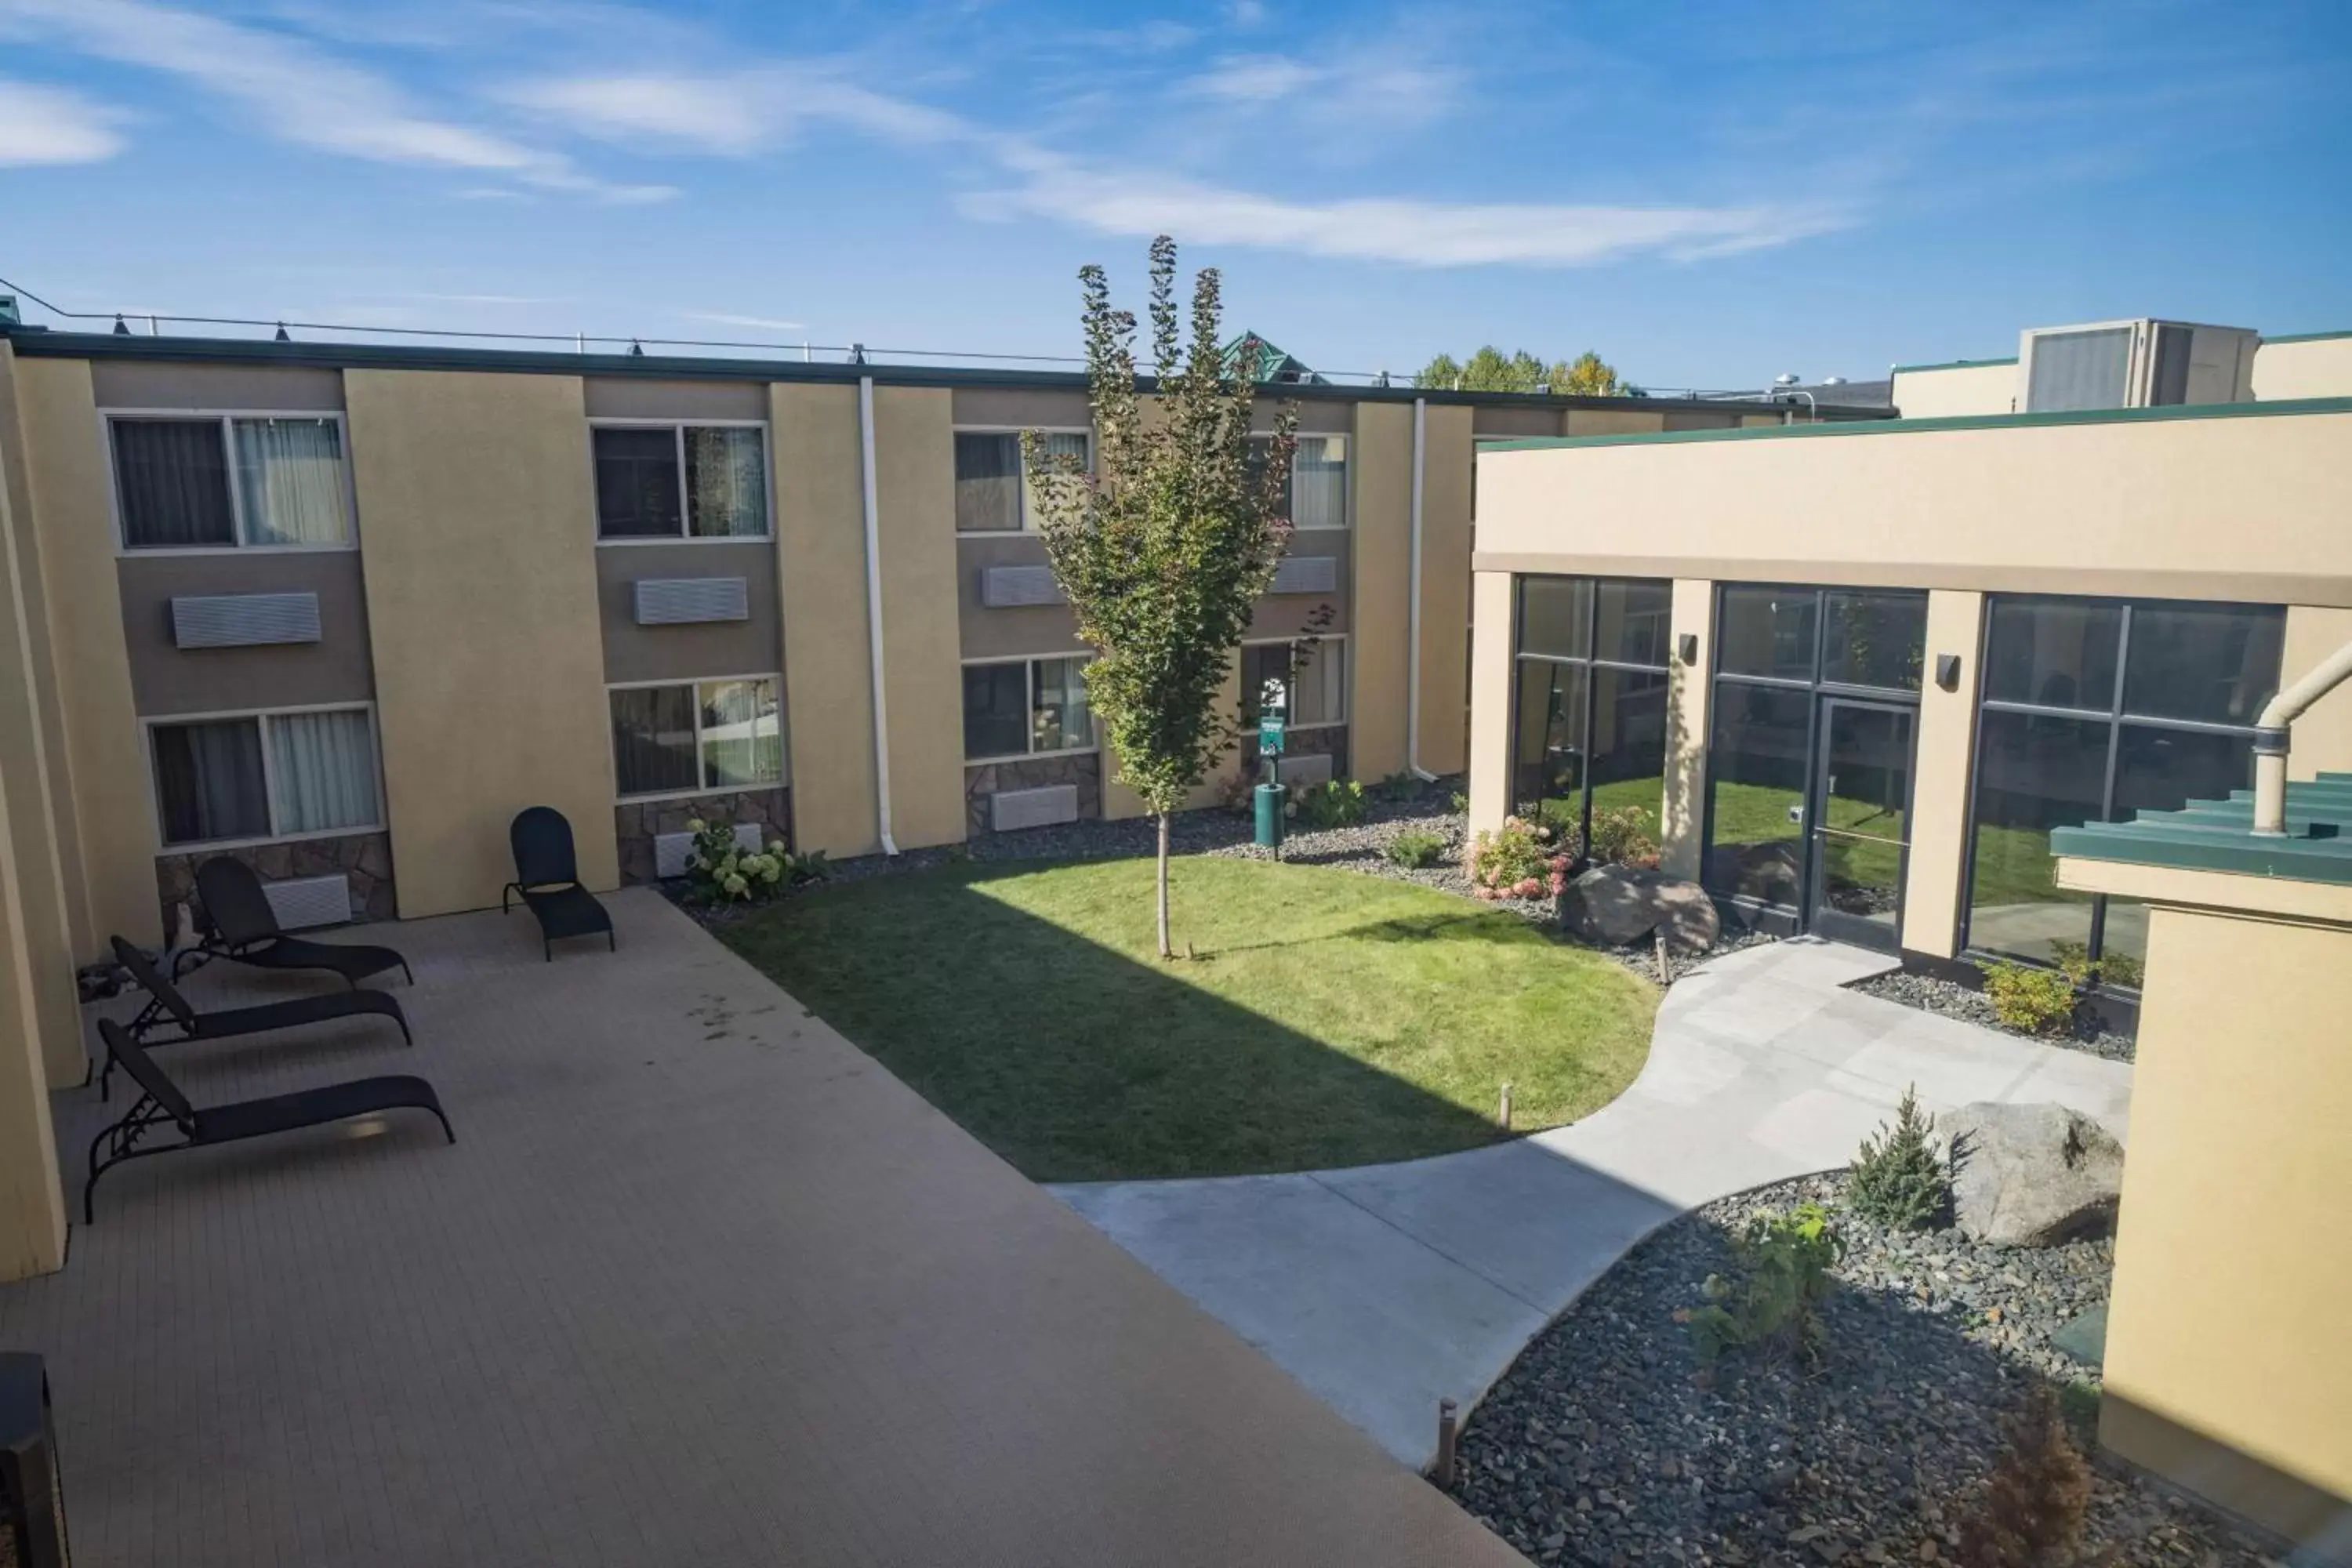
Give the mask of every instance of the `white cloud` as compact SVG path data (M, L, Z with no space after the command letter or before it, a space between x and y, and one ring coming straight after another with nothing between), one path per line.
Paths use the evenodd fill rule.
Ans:
M126 143L116 129L125 116L68 89L0 79L0 166L100 163L122 151Z
M960 204L968 216L985 218L1041 216L1120 237L1168 233L1190 243L1244 245L1337 258L1433 267L1508 264L1559 267L1592 264L1640 252L1689 260L1773 247L1845 226L1848 220L1833 209L1766 205L1722 207L1455 203L1386 198L1299 202L1148 173L1092 171L1058 158L1038 155L1022 160L1026 181L1012 190L968 195Z
M500 90L499 97L578 133L614 142L742 157L789 141L809 123L836 125L891 142L910 144L933 143L968 136L971 129L955 115L860 88L818 69L779 66L727 73L651 72L548 79L516 83Z
M623 201L656 200L675 194L664 187L614 185L580 172L569 160L482 129L422 112L391 82L289 36L142 0L0 0L0 25L52 37L86 53L179 77L244 107L288 141L373 162L435 166L501 175L531 185Z
M684 319L718 324L778 331L804 331L805 322L750 315L719 312L679 311L678 315Z
M1240 55L1224 57L1213 63L1211 68L1177 85L1182 95L1232 102L1260 103L1275 101L1298 94L1325 78L1328 71L1278 55Z

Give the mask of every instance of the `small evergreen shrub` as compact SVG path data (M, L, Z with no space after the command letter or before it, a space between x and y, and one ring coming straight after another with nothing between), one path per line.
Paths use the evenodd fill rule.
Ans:
M2068 973L1998 960L1985 968L1984 992L2000 1022L2012 1028L2042 1036L2063 1035L2071 1027L2076 1008L2078 979Z
M1357 825L1362 821L1367 805L1364 786L1355 780L1333 780L1301 789L1293 803L1297 819L1307 827L1317 829L1345 827Z
M1817 1309L1834 1286L1830 1270L1843 1254L1843 1242L1828 1210L1809 1202L1782 1213L1760 1213L1752 1216L1745 1232L1733 1237L1738 1272L1732 1278L1711 1274L1703 1286L1707 1304L1675 1315L1689 1327L1700 1362L1709 1365L1732 1351L1755 1351L1771 1357L1799 1356L1810 1363L1819 1361L1826 1331Z
M1512 816L1495 832L1481 831L1474 837L1465 857L1465 868L1475 896L1483 900L1538 897L1547 891L1556 895L1565 890L1570 856L1557 847L1549 829Z
M1449 808L1453 815L1463 816L1467 814L1469 802L1466 794L1455 790L1449 795Z
M1932 1227L1946 1213L1951 1199L1948 1159L1932 1139L1934 1118L1919 1113L1915 1087L1907 1089L1898 1105L1894 1124L1864 1140L1853 1165L1846 1195L1847 1205L1864 1218L1895 1228L1922 1229Z
M1387 847L1385 852L1390 861L1402 868L1414 869L1424 868L1435 865L1444 852L1445 839L1438 834L1418 830L1408 830L1398 835Z
M2067 1568L2076 1562L2091 1489L2087 1466L2067 1434L2058 1401L2047 1385L2038 1382L2007 1426L2005 1448L1960 1524L1957 1560L1961 1568Z

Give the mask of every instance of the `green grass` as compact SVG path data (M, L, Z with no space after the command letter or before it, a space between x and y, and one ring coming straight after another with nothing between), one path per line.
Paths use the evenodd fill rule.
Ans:
M1399 1160L1493 1142L1498 1090L1510 1082L1518 1131L1574 1120L1610 1101L1631 1081L1645 1058L1656 993L1611 960L1557 942L1518 918L1420 887L1337 870L1219 858L1185 858L1173 868L1174 937L1195 956L1165 963L1153 956L1150 861L962 867L856 883L787 900L722 932L727 942L1031 1178L1084 1180L1273 1172Z

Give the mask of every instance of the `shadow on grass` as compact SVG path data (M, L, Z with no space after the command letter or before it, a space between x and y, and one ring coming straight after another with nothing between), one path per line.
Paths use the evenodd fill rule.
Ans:
M1263 1173L1405 1159L1477 1147L1503 1137L1487 1110L1508 1079L1526 1127L1588 1113L1630 1083L1646 1051L1652 998L1630 977L1569 961L1512 915L1409 908L1447 895L1346 874L1202 859L1178 868L1176 937L1197 959L1151 960L1149 862L1097 862L1050 868L1056 888L1024 882L1050 869L1042 864L970 865L829 889L726 928L723 940L1026 1174L1043 1182ZM1052 919L1015 905L1048 900Z

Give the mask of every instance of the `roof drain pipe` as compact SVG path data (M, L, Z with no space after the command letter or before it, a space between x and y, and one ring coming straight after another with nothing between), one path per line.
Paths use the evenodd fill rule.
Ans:
M1407 772L1421 782L1433 782L1435 776L1419 763L1419 728L1421 706L1421 613L1423 566L1423 497L1426 399L1417 396L1413 405L1410 520L1409 593L1407 638L1408 679L1407 701Z
M2302 678L2272 699L2259 715L2252 747L2254 757L2254 795L2252 831L2255 836L2274 837L2286 836L2286 793L2290 725L2318 700L2352 677L2352 642L2348 642Z
M892 832L887 716L881 568L879 546L873 377L860 376L858 389L862 497L869 637L878 837L884 854L894 857L898 853Z

